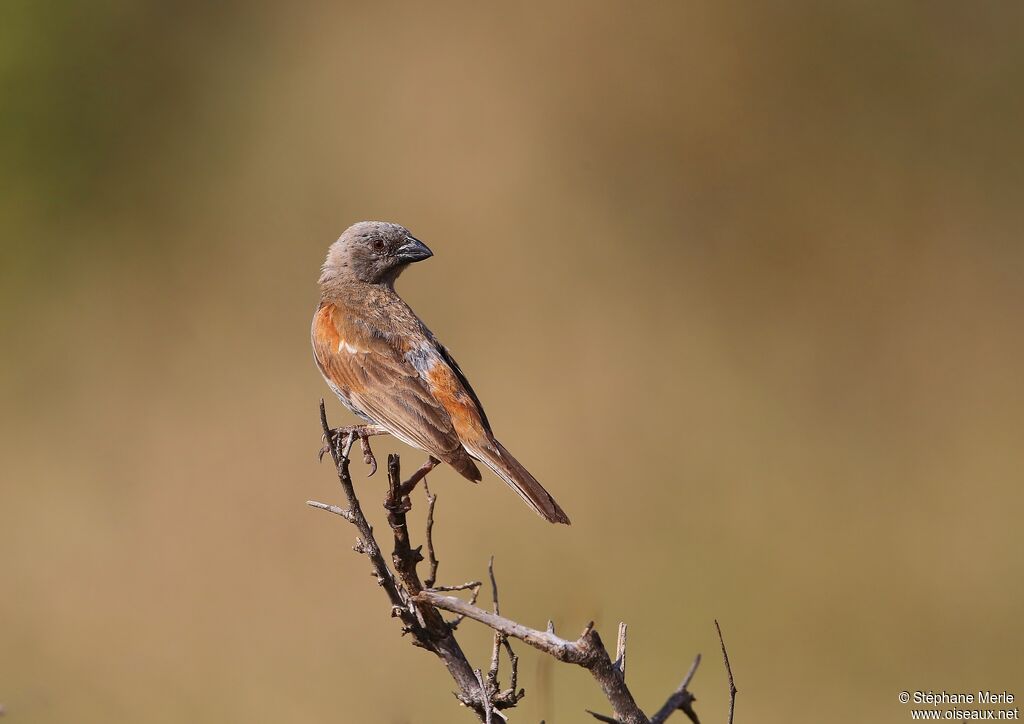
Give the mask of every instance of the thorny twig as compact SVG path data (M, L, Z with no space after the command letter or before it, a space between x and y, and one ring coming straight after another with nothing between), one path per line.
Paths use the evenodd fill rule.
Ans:
M476 586L469 589L471 592L469 600L470 604L476 604L480 592L482 588L482 582L477 582ZM465 617L466 616L460 614L448 623L453 632L458 629ZM441 588L435 588L431 590L444 590Z
M402 621L402 632L411 634L414 644L430 651L442 659L459 688L458 699L480 715L485 707L479 698L478 688L473 670L450 630L434 608L424 607L434 613L429 623L412 601L415 591L410 591L399 581L386 562L376 541L372 527L366 519L354 490L349 469L349 459L347 455L356 436L355 432L348 432L348 440L342 445L328 425L323 399L320 405L321 425L348 507L344 509L315 501L306 501L313 507L336 512L354 525L359 533L354 550L367 556L370 561L373 575L388 597L394 615ZM396 550L400 543L398 531L396 531Z
M730 663L719 623L716 618L714 622L721 646L722 654L728 677L730 693L730 698L728 716L728 724L733 724L734 711L736 695L738 691L735 685Z
M431 494L426 478L423 479L424 487L427 503L427 509L425 529L425 541L429 568L429 572L423 584L428 588L434 587L437 577L439 562L436 556L433 540L434 512L436 503L436 495Z
M508 657L510 665L510 687L506 694L515 697L518 675L518 657L514 652L506 636L495 630L494 635L491 660L491 664L488 675L488 681L496 690L500 663L500 653L503 647ZM493 609L495 614L500 614L500 608L497 583L494 573L494 557L491 556L488 563L488 572L491 584L492 592Z
M431 587L423 586L435 591L450 592L466 590L474 590L478 588L483 584L479 581L470 581L462 584L452 585L444 585Z
M324 404L321 399L320 416L326 444L320 455L330 451L348 508L309 500L308 505L336 514L356 526L358 536L354 549L369 558L374 576L392 605L392 615L402 620L402 634L410 634L414 644L435 654L443 661L456 684L458 700L473 711L481 722L508 721L501 711L514 707L526 693L517 687L518 659L508 640L515 637L563 662L576 664L589 670L613 708L614 718L590 712L598 720L615 724L661 724L675 711L683 711L694 724L700 724L691 704L696 700L687 689L701 660L698 654L683 682L653 717L648 718L638 706L625 683L626 625L620 624L615 661L611 658L591 622L577 640L571 641L558 637L550 620L546 632L533 629L501 616L492 556L488 565L493 604L493 613L475 606L482 584L479 580L448 586L436 586L438 563L432 540L436 499L427 486L426 476L439 462L432 457L405 482L401 481L398 455L388 456L388 489L384 503L395 544L389 566L356 497L349 470L349 451L358 438L371 474L377 469L367 438L383 432L376 426L329 429ZM453 634L464 617L481 622L495 630L488 673L472 668ZM421 547L411 546L406 516L412 506L410 495L422 480L427 500L426 549L429 573L427 579L421 582L416 568L424 558ZM507 653L510 663L510 687L502 690L497 683L501 649ZM469 602L444 593L470 590ZM441 609L458 615L451 623L442 618ZM729 669L731 696L736 696Z
M626 666L627 623L621 621L619 624L616 648L616 653L615 664L623 678L625 678Z
M696 699L689 691L688 687L701 661L701 655L697 654L687 674L680 685L656 714L651 717L651 724L662 724L674 711L681 710L687 715L693 724L699 724L699 718L691 706Z

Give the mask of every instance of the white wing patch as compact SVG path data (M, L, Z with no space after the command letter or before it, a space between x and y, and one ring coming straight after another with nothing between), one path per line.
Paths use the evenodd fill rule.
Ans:
M340 353L344 351L353 354L365 354L369 351L360 349L348 343L344 339L340 339L337 350Z

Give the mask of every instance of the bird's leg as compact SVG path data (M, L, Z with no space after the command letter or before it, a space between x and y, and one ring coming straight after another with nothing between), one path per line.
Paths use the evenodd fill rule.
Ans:
M339 459L347 458L356 439L359 440L364 461L370 468L368 477L373 475L377 469L377 464L369 443L369 436L389 434L387 430L380 425L370 425L357 425L335 428L330 430L329 438L325 435L325 443L319 452L319 459L322 459L323 455L333 449L337 454Z
M364 463L370 467L367 477L371 477L377 471L377 463L369 443L369 436L365 435L361 435L359 438L361 450L364 459Z

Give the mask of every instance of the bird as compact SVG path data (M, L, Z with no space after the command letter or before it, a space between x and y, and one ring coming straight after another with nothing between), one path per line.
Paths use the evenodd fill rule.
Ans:
M315 362L326 382L347 409L369 425L345 428L360 438L367 452L366 435L386 433L429 454L427 468L444 461L471 482L481 481L480 462L508 484L538 514L551 523L570 524L569 518L552 496L522 464L497 440L479 399L454 357L394 289L397 278L412 264L434 256L430 249L400 224L377 221L363 221L352 225L330 246L319 277L320 301L312 320L311 337Z

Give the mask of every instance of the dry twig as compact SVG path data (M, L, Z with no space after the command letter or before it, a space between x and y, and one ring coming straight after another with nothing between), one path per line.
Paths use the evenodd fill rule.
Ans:
M429 573L423 584L428 588L433 588L436 582L439 562L436 556L433 540L434 513L436 502L436 496L431 493L426 478L423 479L424 487L427 503L427 511L425 529L425 539L429 568Z
M730 698L728 716L728 724L733 724L735 701L738 691L735 685L730 663L719 623L716 618L714 622L721 646L722 654L728 677L730 692Z
M616 655L615 664L623 678L625 678L626 662L627 626L626 622L620 622L619 624L616 648Z
M699 724L699 719L692 706L696 698L689 692L688 687L701 661L701 655L697 654L687 674L680 685L656 714L651 717L651 724L662 724L674 711L681 710L686 714L693 724Z
M635 702L621 675L617 670L592 623L587 626L576 641L567 641L550 632L533 629L494 613L488 612L454 597L424 590L416 598L439 608L463 615L486 625L500 633L521 640L563 662L575 664L588 669L601 688L612 707L617 721L623 724L649 724L649 720Z
M355 493L350 474L347 452L357 434L349 433L349 441L343 446L339 445L328 424L323 399L320 408L321 423L348 507L337 512L356 527L359 534L355 547L356 551L367 556L378 584L384 589L392 608L392 614L403 622L403 633L411 633L414 644L430 651L441 659L459 688L457 696L462 703L480 713L484 712L484 705L480 700L479 689L474 672L447 624L436 610L429 606L416 606L411 599L419 588L415 575L416 556L409 547L405 519L408 500L393 502L395 510L389 510L389 520L395 533L395 552L393 556L396 570L405 574L401 582L389 568L375 539L373 529L365 517ZM311 506L332 511L336 507L314 501L307 501ZM389 495L395 487L394 481L390 481ZM394 470L396 477L398 472L396 463Z
M473 711L481 722L508 721L501 711L514 707L526 693L517 687L518 659L508 639L516 638L562 662L575 664L588 669L613 709L614 718L590 712L598 720L615 724L662 724L673 712L682 710L694 724L700 724L692 705L696 698L687 690L701 660L698 654L682 683L653 717L648 718L638 706L625 682L626 624L620 625L614 661L591 622L576 641L558 638L550 621L545 632L533 629L501 616L497 583L491 558L488 565L494 611L490 612L475 605L483 583L474 580L459 585L435 586L438 564L433 542L435 498L427 486L426 476L439 462L432 457L407 480L402 482L398 455L388 456L388 488L384 504L394 541L390 567L357 500L349 470L349 452L357 439L361 442L364 459L374 473L376 466L367 437L383 433L375 426L329 429L324 404L321 399L320 416L326 444L320 455L330 451L346 501L347 508L309 500L309 506L336 514L354 525L358 533L354 549L369 558L373 575L389 599L393 615L401 620L403 634L410 634L413 644L430 651L443 661L457 686L456 698ZM472 667L453 635L458 624L467 617L489 626L494 632L490 664L486 674ZM412 505L410 495L422 480L427 498L426 545L429 571L426 581L420 581L416 566L425 559L421 548L411 545L406 516ZM506 652L510 665L510 687L501 689L498 679L502 649ZM470 590L468 602L445 593ZM451 623L442 617L441 610L458 615ZM731 695L736 698L730 668L729 672Z

